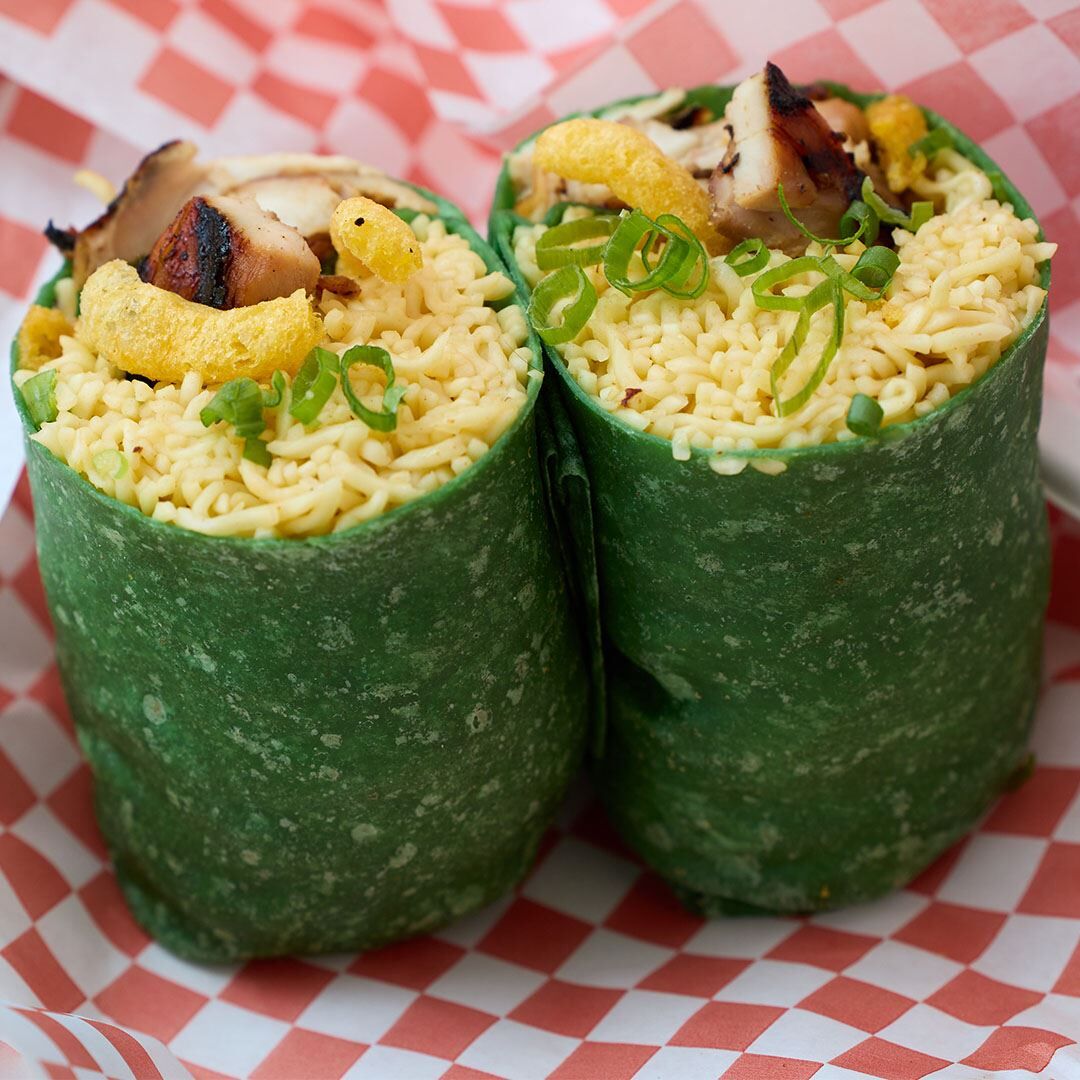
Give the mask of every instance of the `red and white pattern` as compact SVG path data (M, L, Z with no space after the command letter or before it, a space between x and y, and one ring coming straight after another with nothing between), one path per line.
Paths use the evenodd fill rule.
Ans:
M583 788L572 793L534 871L516 894L439 934L370 953L207 967L183 962L149 940L125 909L93 819L88 771L79 759L51 653L51 634L36 564L29 490L24 478L0 527L0 1003L0 1077L252 1077L261 1080L482 1080L684 1080L877 1077L892 1080L1044 1075L1059 1080L1080 1077L1080 677L1080 524L1056 515L1055 579L1047 642L1046 682L1034 742L1039 766L1028 784L1001 800L979 827L908 888L873 904L809 918L699 919L680 909L665 886L623 847Z
M46 220L85 222L94 212L93 200L70 184L71 170L82 164L119 178L142 153L169 137L190 136L209 154L283 149L336 151L358 156L444 192L481 221L504 148L563 112L666 86L737 80L772 57L796 80L830 75L860 88L904 91L949 116L985 146L1027 194L1051 238L1062 246L1055 264L1053 365L1056 397L1071 403L1068 415L1047 430L1057 440L1080 419L1080 162L1074 134L1080 124L1080 5L1073 0L773 0L764 16L755 4L698 0L0 0L0 335L7 339L32 285L55 263L39 231ZM0 509L5 505L22 459L9 396L0 393ZM1080 460L1074 484L1080 501Z
M1056 516L1055 570L1045 687L1034 743L1039 765L1030 783L1001 801L978 830L908 888L872 905L808 919L697 920L621 846L583 788L572 795L536 869L516 895L438 935L372 953L210 968L184 963L149 941L124 908L92 816L89 784L62 700L34 552L30 496L23 478L0 531L0 1077L194 1077L573 1080L802 1080L1022 1077L1080 1078L1080 523ZM55 264L39 231L46 219L83 223L96 212L92 198L69 181L79 165L121 178L144 151L175 135L192 137L210 154L287 148L349 152L441 190L482 220L498 163L498 151L560 113L665 85L739 79L770 56L799 80L829 75L863 89L899 89L942 111L984 144L1025 191L1060 250L1054 270L1053 394L1080 400L1080 48L1080 4L1058 0L775 0L769 5L656 0L0 0L0 338L9 339L33 287ZM0 509L22 468L18 431L7 390L0 391Z

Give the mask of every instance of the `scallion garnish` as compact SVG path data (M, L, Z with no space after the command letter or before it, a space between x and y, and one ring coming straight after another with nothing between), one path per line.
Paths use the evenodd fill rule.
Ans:
M306 425L314 422L330 397L337 382L339 363L337 354L317 346L307 356L293 383L289 414Z
M862 199L878 216L881 222L892 225L906 226L909 219L902 211L892 206L876 193L871 179L867 175L864 179L861 191Z
M272 456L265 441L255 437L249 437L245 439L242 454L243 458L261 466L268 468L272 461Z
M820 238L806 228L795 216L790 207L785 196L782 183L777 185L777 194L781 208L785 216L789 221L802 235L826 248L846 246L862 236L867 227L867 218L858 219L855 231L850 235L835 239ZM844 219L841 219L842 227Z
M702 243L682 219L676 215L667 213L657 216L657 225L667 230L668 235L674 234L681 237L688 247L688 252L683 258L682 264L662 287L669 294L678 298L691 299L699 297L706 289L710 279L710 271L708 255ZM693 285L687 285L693 279Z
M396 385L396 377L390 353L381 347L369 345L357 345L349 348L341 357L340 366L342 389L352 411L372 429L387 432L395 430L397 425L397 408L408 387ZM356 364L364 364L377 367L385 373L387 382L383 393L381 410L377 412L367 408L354 393L349 377L350 368Z
M200 411L200 419L204 426L208 427L217 422L224 421L234 425L237 435L243 438L256 437L266 428L263 413L264 404L263 393L256 381L248 377L240 377L224 384L207 406Z
M876 246L865 250L851 271L845 271L833 257L827 256L820 260L820 268L830 277L837 281L845 291L858 299L866 301L876 301L881 299L899 263L899 257L892 249Z
M601 262L607 240L615 230L618 220L612 215L598 215L591 217L581 218L554 226L543 233L537 241L535 250L538 269L549 270L573 264L584 266ZM582 240L599 239L600 243L583 246L574 246Z
M878 300L891 281L900 262L900 257L894 250L881 246L873 246L866 249L860 256L851 272L851 276L868 288L876 290L876 294L868 299Z
M108 449L99 452L93 456L92 462L95 469L102 474L119 480L128 470L128 461L126 455L116 449Z
M921 201L913 203L910 215L890 205L876 193L870 178L865 176L861 192L863 201L876 212L881 222L901 227L914 233L933 216L933 203L926 201Z
M915 233L934 216L934 211L933 204L928 201L918 201L913 203L909 220L908 228L910 232Z
M823 380L841 345L844 329L844 291L867 302L881 299L899 263L899 256L888 248L876 246L865 249L851 271L844 270L832 255L798 257L762 274L753 282L752 291L756 305L767 310L792 310L800 313L792 335L770 370L771 389L779 417L788 416L803 406ZM797 393L786 399L780 399L778 383L793 363L805 343L813 314L829 304L833 305L833 329L812 375ZM826 280L819 282L804 296L789 296L773 293L773 289L798 276L815 271L826 274Z
M55 391L57 374L53 368L38 373L25 382L20 389L27 409L36 426L40 427L43 423L56 421L58 410Z
M761 270L767 265L770 257L769 252L760 238L750 238L742 241L733 248L725 257L725 261L735 272L740 277L748 276Z
M611 285L628 295L634 292L650 290L664 285L681 269L690 252L687 242L676 233L652 220L639 210L635 209L621 216L603 252L604 273ZM643 253L660 240L658 234L667 239L662 254L655 267L645 262L646 275L636 279L629 278L629 267L638 245L644 241Z
M862 200L854 200L842 216L838 226L840 235L847 238L844 243L851 243L857 236L868 248L876 243L880 229L880 221L877 213Z
M567 211L573 208L582 208L590 210L595 210L594 206L584 203L567 200L563 200L554 204L545 214L542 223L550 227L561 223Z
M252 378L241 377L225 383L206 407L201 410L200 418L204 426L208 427L217 422L224 421L233 425L236 435L244 440L242 457L265 467L269 467L272 457L265 441L259 438L266 426L263 410L280 405L284 397L285 379L282 371L275 371L271 381L272 389L264 392Z
M878 401L863 393L856 393L852 399L846 418L846 426L856 435L873 438L879 434L884 414L883 408Z
M752 284L752 295L757 306L766 310L788 310L801 311L806 300L805 296L791 297L772 293L773 287L782 284L799 275L822 270L821 258L814 256L802 256L788 261L760 275Z
M283 373L279 370L274 372L271 381L271 390L263 392L263 404L264 408L274 408L280 405L283 398L285 387L285 379Z
M770 370L771 391L780 417L784 417L796 411L806 403L823 380L840 346L844 330L844 308L842 292L839 282L831 278L819 283L803 298L798 320L792 336ZM833 329L813 373L797 393L786 399L780 399L778 382L791 366L805 342L813 314L830 303L833 307Z
M541 280L532 293L528 309L528 318L540 337L548 344L560 344L572 340L584 326L597 303L596 291L582 267L577 265L566 265ZM562 301L567 301L560 314L560 320L557 324L550 321L555 307Z
M925 136L908 146L908 154L913 158L920 154L930 159L941 150L954 148L954 141L952 136L945 128L935 128Z

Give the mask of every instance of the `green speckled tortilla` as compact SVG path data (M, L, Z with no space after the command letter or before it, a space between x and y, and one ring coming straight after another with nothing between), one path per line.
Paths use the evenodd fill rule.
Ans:
M102 494L38 443L26 440L41 569L53 621L63 685L95 780L97 812L125 895L138 920L171 950L201 960L366 948L439 926L505 893L525 872L583 751L587 694L579 643L544 503L536 445L537 381L530 381L527 404L514 424L478 463L434 493L344 533L305 540L219 539L160 524ZM444 220L495 266L492 254L450 205L441 203Z
M921 420L891 430L895 439L878 443L862 439L810 449L749 451L741 456L784 460L788 470L775 477L747 468L737 476L718 476L700 450L684 463L673 459L669 441L636 431L600 409L569 374L553 350L548 353L591 485L593 529L579 529L579 568L593 566L593 622L602 625L608 730L593 771L607 808L619 830L695 909L709 914L752 910L807 911L868 899L907 882L972 825L1022 762L1039 681L1041 628L1048 588L1048 542L1036 447L1047 330L1045 309L985 377ZM492 240L512 260L513 192L504 169L491 221ZM691 92L696 100L720 110L731 90L707 87ZM960 150L988 169L996 166L951 126ZM1006 181L1007 192L1023 216L1031 209Z

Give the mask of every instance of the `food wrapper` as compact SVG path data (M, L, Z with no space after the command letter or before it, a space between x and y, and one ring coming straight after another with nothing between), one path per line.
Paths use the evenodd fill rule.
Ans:
M83 750L94 772L96 809L125 897L140 923L180 955L207 961L373 947L443 925L499 897L522 877L581 757L588 695L576 628L544 512L533 415L541 380L532 377L522 411L501 438L461 478L359 527L323 537L278 540L208 537L158 522L102 493L39 443L28 440L28 473L37 510L39 562L56 636L58 667ZM439 199L439 218L497 270L496 257L450 203ZM28 433L36 425L20 408Z
M807 918L704 919L690 914L621 845L585 788L573 794L543 846L538 867L515 895L430 937L364 954L206 966L181 961L148 939L129 918L92 817L89 786L60 693L37 567L29 491L23 480L0 527L0 993L0 1076L478 1078L744 1078L1055 1077L1080 1075L1080 904L1074 882L1080 870L1080 525L1054 513L1054 570L1032 780L997 803L975 831L908 887L872 903ZM63 0L46 4L0 3L5 197L0 214L0 301L8 340L37 280L55 267L37 233L44 219L88 221L94 201L69 186L70 170L85 163L118 177L166 135L191 135L209 154L285 147L349 152L441 190L482 221L498 167L497 153L561 114L666 85L737 81L770 56L797 80L828 74L861 90L902 89L946 115L979 141L1029 197L1050 239L1058 241L1047 387L1060 375L1073 388L1080 227L1071 201L1080 191L1073 127L1080 81L1075 5L1051 0L985 4L859 0L790 0L762 15L752 5L584 0L482 5L429 0L384 5L217 0L182 6L169 1ZM549 475L581 502L581 475L565 456L548 457ZM22 458L9 443L0 458L14 481Z
M609 701L593 769L603 801L620 832L694 909L709 914L823 910L874 898L907 882L968 829L1023 766L1037 692L1049 553L1036 443L1047 335L1045 306L986 376L925 417L890 429L887 438L801 448L783 454L779 476L748 467L777 456L773 451L729 451L744 467L738 475L716 476L708 450L678 461L668 440L635 430L604 410L578 385L553 347L545 351L584 463L595 511L591 535L580 529L581 563L600 567L587 581L598 600L589 620L603 627L602 667ZM490 236L514 272L515 195L505 168L494 195ZM964 155L990 172L997 166L954 127L931 115ZM688 98L719 116L731 88L699 87ZM1005 177L1004 195L1024 218L1032 209ZM835 83L832 92L868 104Z

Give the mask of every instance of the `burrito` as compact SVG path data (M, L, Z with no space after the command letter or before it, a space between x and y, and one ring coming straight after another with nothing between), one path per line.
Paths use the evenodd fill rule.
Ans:
M579 638L550 530L535 439L541 360L512 281L456 208L442 199L345 158L282 155L200 162L190 143L169 143L144 160L99 220L83 230L48 228L68 260L26 317L14 349L13 379L25 433L40 560L64 687L94 780L97 815L127 901L138 922L172 951L201 961L366 948L436 928L505 893L526 871L583 751L587 692Z
M667 92L555 123L509 155L497 188L490 235L531 294L529 314L544 342L569 434L590 484L592 525L576 529L606 685L606 730L592 768L608 812L625 839L699 912L810 911L866 900L907 882L968 829L1028 761L1026 742L1037 692L1048 575L1047 528L1036 453L1051 255L1025 200L982 151L949 123L902 96L864 96L830 83L796 88L771 64L739 85Z

